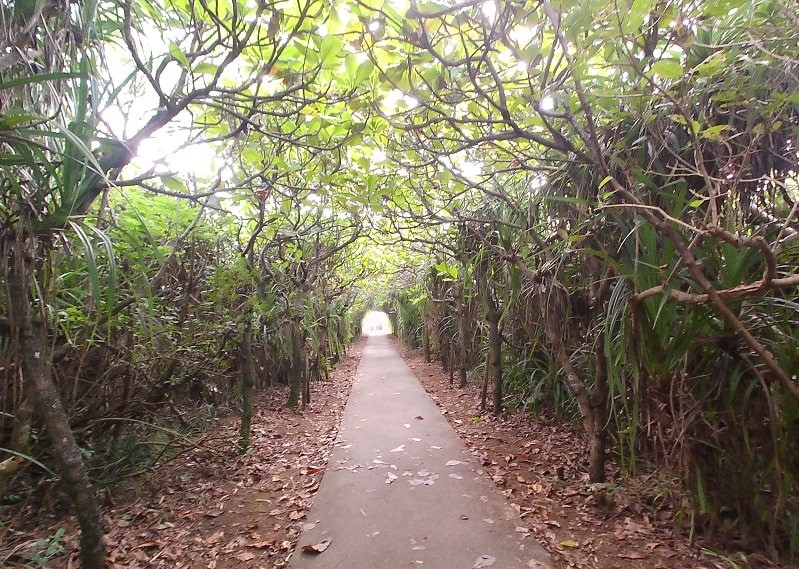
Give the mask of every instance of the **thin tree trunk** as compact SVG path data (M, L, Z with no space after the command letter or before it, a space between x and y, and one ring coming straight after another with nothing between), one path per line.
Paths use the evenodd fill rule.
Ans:
M491 358L490 354L487 354L485 360L483 381L481 395L481 412L485 412L487 407L487 401L488 387L490 375L490 364Z
M574 366L571 362L561 340L557 338L550 337L550 348L564 372L567 386L570 392L577 402L580 411L583 424L587 434L592 438L594 434L594 414L589 396L584 388L579 374Z
M34 243L24 237L20 230L15 248L8 288L11 319L21 353L21 366L24 386L38 420L44 425L64 491L73 504L81 532L80 546L83 569L101 569L105 567L105 550L102 538L104 531L98 500L87 473L80 448L75 439L59 393L51 374L51 355L48 350L46 325L36 322L33 308L28 295L33 277L31 265L35 256L31 250Z
M289 394L287 406L291 408L296 408L300 403L300 399L303 395L302 390L303 373L302 372L304 349L300 323L295 320L292 324L291 339L292 337L292 348L289 383Z
M65 493L73 503L81 531L81 557L83 569L100 569L105 567L105 551L102 539L104 531L97 496L87 474L80 449L70 428L68 419L59 394L51 376L44 333L41 327L24 331L22 340L23 356L23 375L28 393L34 403L35 412L44 425L51 443L51 450L56 461Z
M608 386L608 367L607 360L604 350L604 333L600 333L596 341L595 356L595 384L591 398L593 429L591 443L589 469L589 481L595 483L605 482L605 466L607 430L606 426L608 414L607 404Z
M493 415L499 415L502 413L503 401L503 376L501 350L501 343L502 341L499 326L500 315L492 300L491 302L492 306L487 317L489 328L489 355L491 374L490 373L493 383Z
M489 273L491 274L490 260L485 258L479 267L477 277L481 287L481 295L485 311L485 319L488 326L488 345L489 349L486 362L486 375L483 390L483 410L485 406L485 401L487 385L489 374L493 382L493 414L497 416L502 413L503 401L503 376L501 352L502 339L499 327L501 316L500 306L495 297L495 292L490 283Z
M252 336L251 321L248 314L247 321L244 326L244 330L240 347L240 357L242 408L239 441L238 447L240 452L245 452L248 448L250 444L251 428L253 413L253 390L255 382L255 377L254 354L252 348Z
M455 346L454 341L451 340L449 344L449 357L448 355L449 363L449 384L452 385L454 384L454 371L455 367L454 358L454 354Z
M459 387L464 389L467 385L467 362L468 354L466 337L467 339L467 326L465 312L465 306L462 302L458 312L458 341L459 363Z
M422 339L422 347L424 359L425 363L431 363L430 335L429 334L427 322L423 322L422 331L423 332Z
M302 366L301 370L303 375L302 380L303 388L302 403L302 407L304 410L311 401L311 392L310 388L311 376L311 370L312 366L308 351L305 349L308 345L307 341L304 345Z

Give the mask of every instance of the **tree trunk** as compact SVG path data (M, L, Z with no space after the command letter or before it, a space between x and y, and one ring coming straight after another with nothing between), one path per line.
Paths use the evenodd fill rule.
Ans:
M300 399L303 395L302 391L303 387L303 373L302 373L304 349L304 344L301 332L301 324L295 320L292 324L291 336L292 340L292 348L289 383L289 394L287 406L291 408L296 408L300 403Z
M34 403L36 414L45 426L64 489L74 506L81 531L81 556L83 569L100 569L105 567L105 551L102 539L104 533L102 520L96 494L87 474L80 449L70 428L68 418L61 401L60 396L51 376L43 327L38 327L23 332L21 345L23 349L23 375L28 393Z
M493 413L496 417L502 413L503 401L503 376L501 350L502 340L499 324L501 317L500 303L496 300L496 292L491 284L490 276L493 272L489 258L485 258L479 266L476 276L480 287L480 292L485 312L484 316L488 327L488 353L486 363L486 378L484 383L483 406L485 406L485 393L489 376L493 382Z
M455 367L454 358L455 345L453 339L449 342L449 357L448 355L449 363L449 384L452 385L454 384L454 371Z
M458 320L458 342L459 364L459 387L464 389L467 385L467 360L468 356L467 341L468 328L466 320L465 310L465 306L462 302L457 314Z
M602 335L596 340L601 346L596 353L597 374L595 391L592 398L585 389L581 378L577 370L572 363L565 349L560 331L555 328L554 324L548 323L546 333L550 349L563 370L569 391L575 399L581 414L583 425L590 442L590 454L589 475L591 482L602 482L604 477L605 444L606 440L607 392L607 363L604 356L603 346Z
M485 360L483 380L481 394L481 412L485 412L487 407L487 397L489 380L491 371L490 370L490 363L491 359L490 354L487 354Z
M422 326L422 347L424 359L425 363L430 363L431 361L430 335L429 334L427 322L425 321Z
M254 354L252 348L252 329L250 316L248 313L245 324L239 352L240 363L242 407L241 418L240 433L238 446L241 453L245 452L248 448L250 444L251 428L253 413L253 390L255 382L255 375Z
M589 471L589 480L593 483L600 483L605 481L605 465L607 430L606 426L608 415L607 403L608 391L608 367L607 360L604 350L604 333L600 333L596 341L595 362L596 367L595 374L595 384L591 398L593 429L591 440Z
M589 437L593 437L595 421L594 420L594 413L588 393L584 389L582 381L579 374L574 366L571 362L560 338L554 339L550 338L550 348L556 359L563 369L568 389L577 402L585 430Z
M11 318L21 354L21 365L24 387L39 421L44 425L64 491L73 504L81 531L81 541L80 546L83 569L100 569L105 567L104 529L97 497L86 470L80 449L71 430L68 418L59 393L51 374L51 362L47 344L47 330L44 324L37 323L28 293L33 279L32 264L35 257L31 240L24 237L20 228L13 257L8 287Z
M503 401L503 376L501 350L501 344L502 340L499 327L500 313L493 305L487 316L489 327L489 353L490 373L493 383L493 415L500 415L502 411ZM491 304L494 304L492 299Z
M302 369L301 367L302 375L302 382L303 388L302 403L302 407L304 410L311 401L311 396L310 383L312 378L311 374L312 368L309 350L308 349L308 344L307 342L303 344Z

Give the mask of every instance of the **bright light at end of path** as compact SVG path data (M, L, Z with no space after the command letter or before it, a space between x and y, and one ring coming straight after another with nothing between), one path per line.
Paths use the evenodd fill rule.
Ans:
M379 311L370 311L363 317L361 328L364 335L374 336L379 335L386 335L392 333L391 324L388 316L385 312Z

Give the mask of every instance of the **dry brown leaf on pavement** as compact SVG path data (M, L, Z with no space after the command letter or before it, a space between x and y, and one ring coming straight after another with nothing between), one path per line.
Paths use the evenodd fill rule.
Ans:
M322 553L327 550L330 545L332 540L329 537L316 544L310 545L305 545L302 549L304 553L313 554L318 554Z

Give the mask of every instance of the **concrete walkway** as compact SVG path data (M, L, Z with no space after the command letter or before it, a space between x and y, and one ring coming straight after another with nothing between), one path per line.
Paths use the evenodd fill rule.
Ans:
M500 569L549 569L548 556L524 529L521 520L487 477L477 472L480 466L451 428L386 336L369 337L342 423L341 430L313 506L308 515L309 528L302 534L289 566L296 569L398 569L410 567L428 569L471 569L489 567ZM303 547L321 544L322 553L304 553Z

